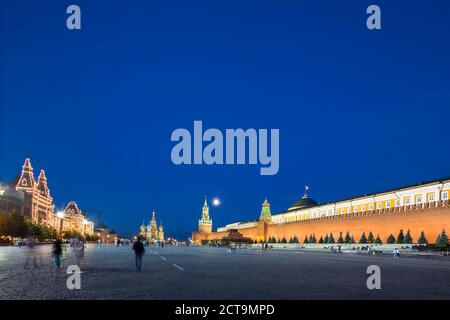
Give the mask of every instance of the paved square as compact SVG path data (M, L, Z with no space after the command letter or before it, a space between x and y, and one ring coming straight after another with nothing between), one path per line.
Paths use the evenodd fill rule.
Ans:
M0 247L0 299L7 299L450 299L450 259L443 257L428 259L421 257L402 257L396 260L387 255L371 256L312 252L260 251L244 249L230 255L225 248L189 247L147 247L143 263L143 270L140 274L134 271L134 255L130 247L118 247L89 245L81 267L81 290L68 290L66 284L68 276L65 272L68 265L76 263L70 248L65 249L62 269L57 272L51 257L51 246L37 246L39 268L24 268L28 248ZM379 265L381 269L381 290L368 290L366 286L367 275L366 270L369 265Z

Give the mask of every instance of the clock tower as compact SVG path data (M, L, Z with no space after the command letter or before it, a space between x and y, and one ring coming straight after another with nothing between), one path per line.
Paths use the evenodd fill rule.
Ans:
M199 232L207 233L211 233L212 231L212 220L210 217L209 212L209 208L207 202L206 197L205 195L205 199L204 204L202 210L202 215L200 220L199 221Z

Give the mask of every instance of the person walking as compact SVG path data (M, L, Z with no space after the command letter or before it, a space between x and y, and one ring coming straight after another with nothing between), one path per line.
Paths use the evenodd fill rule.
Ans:
M145 252L144 246L142 242L139 240L141 240L139 236L136 241L133 245L132 249L133 249L135 253L135 257L136 271L140 272L141 270L142 262L142 258Z
M399 251L396 247L393 252L393 255L394 259L398 259L400 255L400 252Z
M52 251L55 260L55 264L58 270L59 269L60 269L61 264L62 246L62 241L58 238L57 238L54 243L53 246L53 253Z
M83 240L81 238L76 241L74 248L75 249L76 263L79 268L81 266L81 262L84 257L85 253L85 244Z
M27 268L30 260L32 260L33 263L35 268L39 267L38 266L37 263L37 259L34 247L34 245L33 241L30 237L28 240L27 238L26 244L28 252L28 255L25 263L24 268Z

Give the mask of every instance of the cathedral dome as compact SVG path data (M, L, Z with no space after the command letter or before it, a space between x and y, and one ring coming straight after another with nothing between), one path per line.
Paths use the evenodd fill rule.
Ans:
M292 205L288 210L289 211L293 210L304 209L314 207L318 205L318 203L314 200L310 198L309 198L307 194L305 194L305 195Z

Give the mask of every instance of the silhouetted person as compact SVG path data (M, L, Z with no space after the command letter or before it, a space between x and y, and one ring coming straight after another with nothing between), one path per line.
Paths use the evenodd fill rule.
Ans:
M133 245L132 249L134 250L135 254L136 271L141 272L142 258L145 252L144 246L142 242L140 241L140 237L138 237L136 242Z
M53 245L53 253L52 251L55 260L55 264L58 269L60 268L61 264L62 247L62 243L60 239L58 239L60 238L56 239Z

